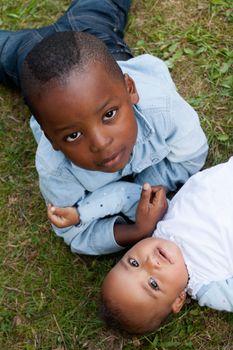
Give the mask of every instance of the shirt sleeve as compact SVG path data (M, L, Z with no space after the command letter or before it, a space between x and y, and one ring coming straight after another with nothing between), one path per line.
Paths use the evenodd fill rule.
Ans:
M178 186L186 182L190 176L199 171L204 166L208 151L208 146L206 137L201 127L199 119L197 114L194 110L176 91L172 91L169 98L167 98L167 109L162 112L162 118L161 123L164 127L157 125L160 134L164 139L166 143L168 151L167 155L157 163L146 169L142 173L137 176L137 183L143 184L146 181L154 185L162 185L166 187L168 191L172 191L176 190Z
M200 166L203 166L207 155L208 146L206 137L201 127L198 115L192 107L175 91L171 95L169 102L169 111L166 126L167 126L166 135L166 142L169 147L169 153L166 158L171 162L176 163L181 163L185 162L190 163L190 168L197 169L199 170ZM195 160L192 165L193 158Z
M91 255L101 255L108 254L122 250L124 247L119 246L116 241L114 235L114 224L116 223L121 224L126 222L121 216L113 216L113 217L96 220L90 222L86 224L77 225L68 227L64 229L60 229L54 226L52 227L57 235L58 236L64 239L65 243L70 246L72 252L80 254Z
M85 190L69 171L65 171L64 166L62 172L58 175L48 174L40 162L39 170L40 180L40 189L47 203L51 203L55 205L64 207L73 205L77 203L80 214L81 220L80 224L61 229L57 228L56 226L52 225L54 231L58 236L63 238L66 244L70 246L72 251L81 254L94 255L107 254L121 250L123 247L119 246L115 240L114 233L114 223L125 223L124 219L116 214L122 212L132 220L134 221L137 204L140 197L141 190L141 186L132 183L120 182L112 183L101 188L92 193L86 194ZM110 217L106 218L107 214Z
M212 282L208 285L204 286L198 291L197 295L197 299L200 306L207 306L214 309L222 311L226 311L233 312L233 277L229 278L229 279L221 281Z
M163 159L156 164L146 169L136 176L135 180L138 184L142 184L147 182L153 185L161 185L165 187L168 191L172 191L176 190L179 186L183 184L195 173L200 170L204 163L205 156L197 156L197 157L188 161L184 161L179 163L173 162L166 158Z
M88 194L85 198L78 203L78 209L80 216L82 224L107 216L117 214L121 212L129 218L130 220L135 221L135 217L137 205L140 198L142 188L140 185L123 181L119 181L114 183L111 183L93 192Z

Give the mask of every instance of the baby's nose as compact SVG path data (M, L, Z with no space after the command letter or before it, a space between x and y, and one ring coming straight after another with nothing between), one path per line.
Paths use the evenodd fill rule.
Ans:
M148 256L146 262L149 268L155 269L156 267L156 269L161 267L160 261L159 261L158 257L154 256L156 255L152 256L150 256L152 255Z

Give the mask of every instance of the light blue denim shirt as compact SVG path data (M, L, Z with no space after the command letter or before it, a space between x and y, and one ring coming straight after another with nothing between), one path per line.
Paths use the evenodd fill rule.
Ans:
M223 311L233 312L233 277L228 279L220 281L214 281L209 284L204 286L198 291L197 295L197 299L200 306L207 306L211 308Z
M183 183L203 166L208 152L207 140L201 128L198 116L191 106L178 94L165 63L159 59L147 54L124 61L118 62L123 72L128 74L134 79L139 95L139 102L134 108L135 116L138 126L137 138L130 161L120 172L108 173L85 170L75 165L59 151L55 151L33 117L30 122L33 133L38 144L36 156L36 166L39 176L40 188L46 202L62 207L77 205L80 213L81 224L63 229L59 229L53 226L55 232L70 246L72 251L77 253L94 255L105 254L118 251L123 248L115 242L113 227L116 222L125 222L119 214L121 212L133 220L135 216L136 205L140 196L141 186L145 181L149 182L153 185L164 185L169 190L174 190L178 184ZM127 174L135 177L135 183L115 183Z

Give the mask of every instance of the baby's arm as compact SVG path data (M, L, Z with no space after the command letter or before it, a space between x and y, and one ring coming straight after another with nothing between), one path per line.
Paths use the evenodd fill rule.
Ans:
M207 285L202 287L198 292L197 295L197 299L200 306L207 306L211 308L223 311L233 312L233 277L230 278L225 280L219 281L214 281Z

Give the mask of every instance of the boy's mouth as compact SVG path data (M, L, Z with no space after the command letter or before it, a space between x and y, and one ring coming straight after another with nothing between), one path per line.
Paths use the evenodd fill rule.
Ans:
M120 164L123 156L124 150L122 149L119 151L114 153L110 156L104 159L100 162L97 165L101 167L107 168L111 168L116 166L119 162Z

